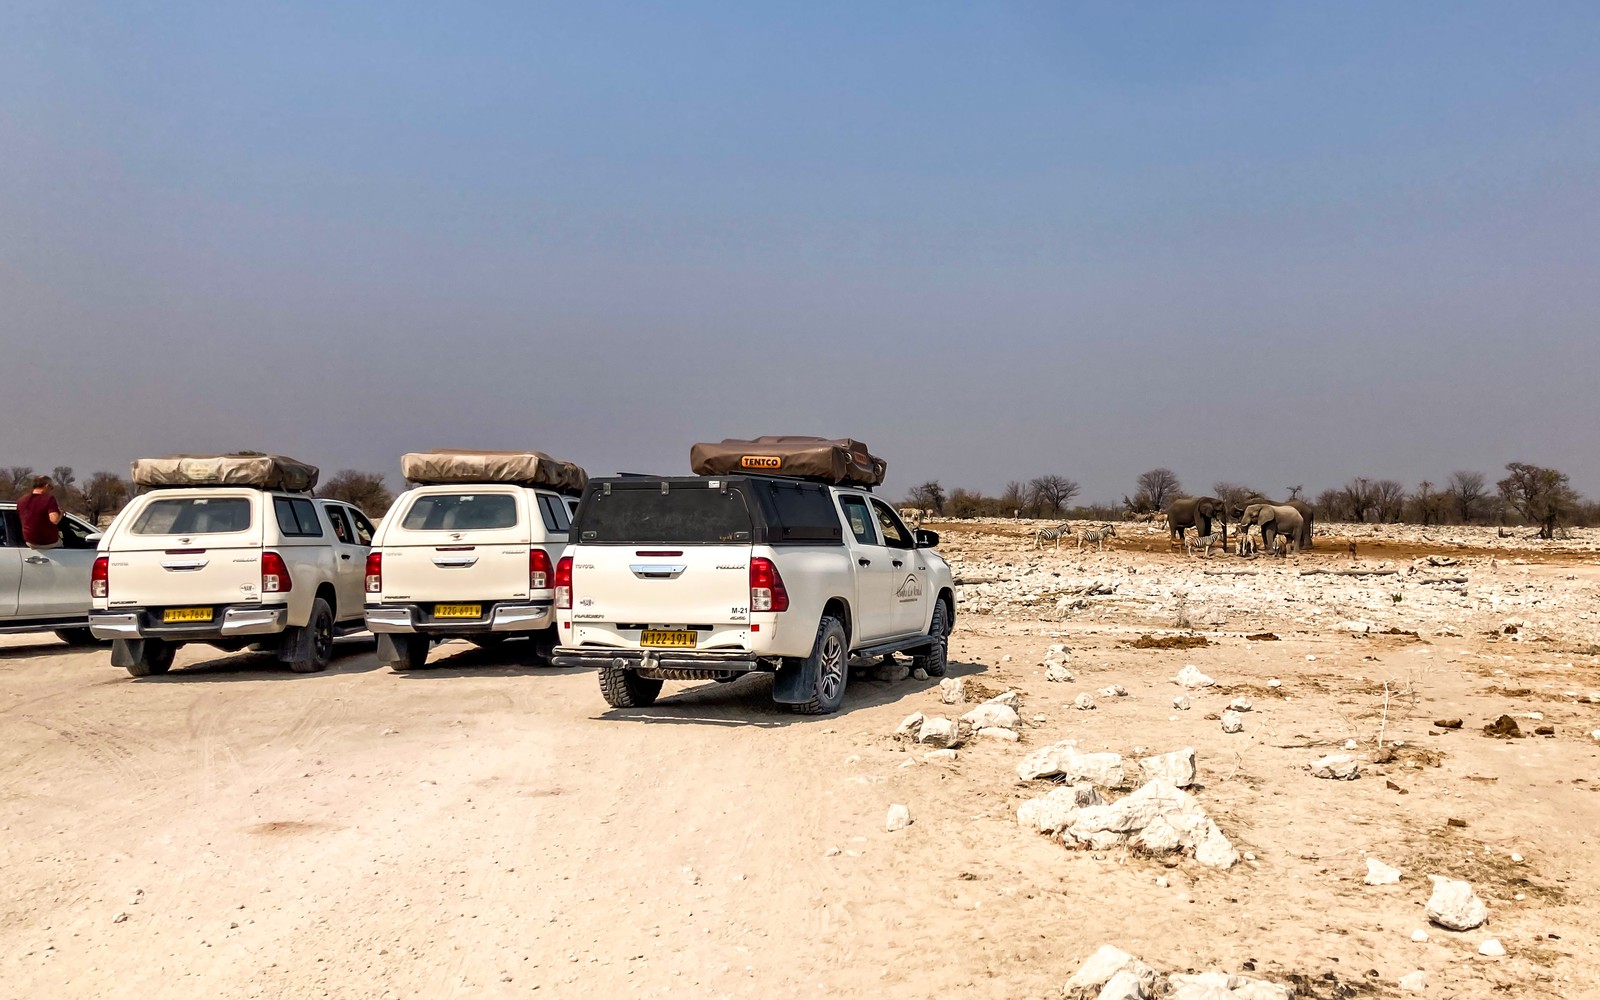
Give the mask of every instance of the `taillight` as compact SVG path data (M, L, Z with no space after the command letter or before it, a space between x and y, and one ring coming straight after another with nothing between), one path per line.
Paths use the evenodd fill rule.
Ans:
M96 558L92 566L90 591L93 598L107 598L109 591L109 557L101 556Z
M787 611L789 604L789 598L780 574L771 560L758 557L751 560L749 567L750 601L750 612L778 612Z
M382 589L382 553L374 551L369 553L366 560L365 577L365 588L368 593L379 593Z
M261 592L266 593L286 593L292 590L292 581L285 562L278 553L268 551L263 553L261 561Z
M534 548L530 550L529 571L529 586L531 590L545 590L551 586L551 578L554 574L549 554L542 549Z
M554 573L555 605L558 609L571 609L573 596L573 559L569 556L563 556L557 563Z

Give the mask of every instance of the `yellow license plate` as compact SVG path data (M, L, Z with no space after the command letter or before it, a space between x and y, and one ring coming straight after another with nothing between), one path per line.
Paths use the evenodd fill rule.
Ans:
M482 604L437 604L434 613L435 618L482 618Z
M163 623L206 622L210 622L213 618L213 610L207 606L198 608L170 608L163 610Z
M697 643L697 633L693 631L644 630L641 634L641 646L653 647L694 648Z

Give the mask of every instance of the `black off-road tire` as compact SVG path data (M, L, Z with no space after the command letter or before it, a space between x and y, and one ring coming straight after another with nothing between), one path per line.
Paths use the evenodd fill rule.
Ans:
M842 705L849 674L849 647L848 636L842 622L831 616L824 616L820 621L813 649L804 664L808 672L814 665L816 678L812 699L790 707L798 714L819 715L835 713Z
M656 701L663 687L663 679L642 677L637 671L608 665L600 668L599 673L601 692L606 702L613 708L641 708L650 706Z
M947 669L949 624L947 607L941 599L936 605L930 627L929 634L933 641L931 645L913 657L913 668L920 668L933 678L945 677Z
M394 642L400 654L400 658L389 662L389 666L396 671L411 671L425 668L432 643L427 636L418 634L394 635Z
M296 673L313 673L326 671L332 656L334 620L332 611L326 601L320 598L314 598L309 619L305 629L310 632L309 657L289 662L290 669Z
M72 647L89 647L102 644L102 640L97 639L89 628L58 629L54 633L58 639Z
M125 668L131 676L142 677L165 674L170 669L177 649L177 645L158 639L144 639L140 654L135 663Z

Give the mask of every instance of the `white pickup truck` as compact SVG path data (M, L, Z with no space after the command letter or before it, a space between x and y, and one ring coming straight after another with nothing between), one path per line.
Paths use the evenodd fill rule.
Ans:
M572 531L573 545L557 565L555 584L561 639L552 661L559 666L596 666L604 699L614 707L643 707L655 701L666 678L731 680L753 671L775 672L773 699L806 714L832 713L843 701L851 657L911 652L917 665L933 676L943 675L955 604L951 567L936 553L937 534L908 529L893 508L865 489L762 475L736 474L658 479L639 477L594 480L585 491Z
M296 672L318 672L328 667L334 637L363 631L363 576L374 527L361 511L343 502L312 497L307 491L232 484L256 474L229 476L230 469L249 464L231 456L221 458L180 456L166 462L190 461L183 474L173 473L128 504L104 534L92 572L90 626L95 637L113 640L112 663L137 676L166 673L181 645L199 642L231 652L252 646L272 650ZM169 486L174 481L202 484L219 468L214 485ZM286 460L261 455L261 469ZM134 463L135 483L141 485L141 464ZM290 466L310 470L308 483L315 485L315 467Z

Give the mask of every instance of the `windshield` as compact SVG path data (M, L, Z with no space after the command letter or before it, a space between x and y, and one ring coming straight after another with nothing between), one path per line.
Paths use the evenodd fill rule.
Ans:
M518 522L516 497L505 493L453 493L421 495L415 499L402 522L402 529L409 531L454 531L500 529L514 527Z
M663 493L657 488L614 490L609 494L594 492L587 497L580 508L579 540L584 543L644 543L707 544L750 543L752 536L752 522L742 494L736 490L723 491L702 486L686 486Z
M155 499L146 506L130 527L131 533L142 535L195 535L239 532L247 530L251 524L251 501L244 497L185 497Z

